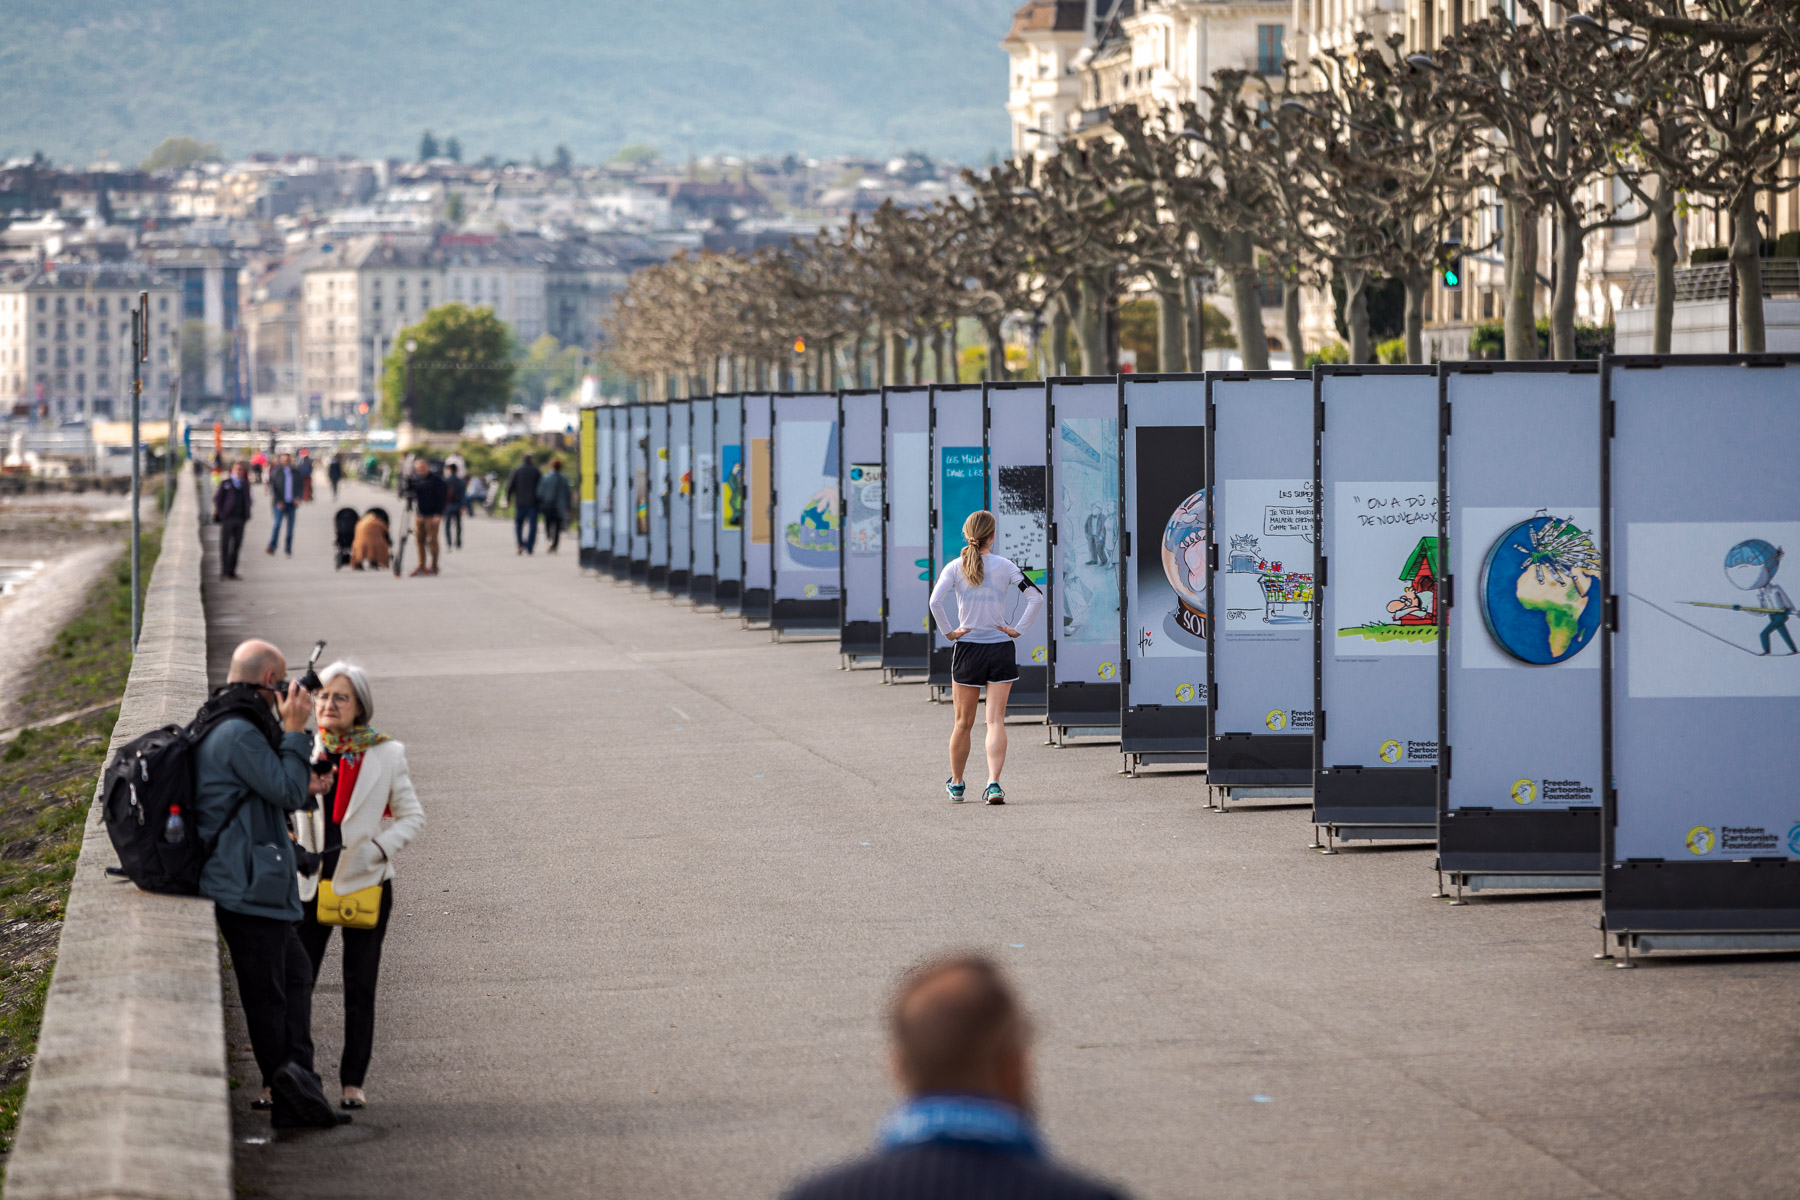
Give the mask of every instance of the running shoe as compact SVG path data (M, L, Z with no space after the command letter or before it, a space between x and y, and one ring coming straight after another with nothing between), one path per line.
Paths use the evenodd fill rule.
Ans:
M991 805L998 805L1006 803L1004 790L998 782L991 782L987 787L985 793L985 801Z
M952 802L963 802L965 798L966 783L962 783L946 780L946 790Z

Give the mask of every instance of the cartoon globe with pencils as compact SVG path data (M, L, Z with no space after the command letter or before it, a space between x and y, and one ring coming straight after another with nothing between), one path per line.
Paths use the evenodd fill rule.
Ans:
M1595 639L1601 624L1600 555L1591 534L1578 528L1573 520L1541 513L1504 531L1489 549L1483 567L1479 595L1483 618L1496 645L1512 658L1531 665L1555 665L1573 658Z
M1161 553L1165 575L1177 596L1178 608L1170 616L1171 634L1181 640L1204 639L1208 636L1205 597L1207 533L1206 518L1206 489L1201 489L1184 500L1169 518L1163 533Z

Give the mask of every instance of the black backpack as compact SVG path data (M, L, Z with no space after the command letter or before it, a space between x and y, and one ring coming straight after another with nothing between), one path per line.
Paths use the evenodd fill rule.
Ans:
M249 795L241 797L213 837L203 841L198 834L199 814L195 805L195 756L201 740L228 717L244 717L277 742L280 734L265 703L236 684L220 688L187 726L168 725L141 735L119 749L103 776L103 818L123 874L144 891L166 894L197 895L201 870ZM171 811L180 807L182 835L173 842L166 837Z

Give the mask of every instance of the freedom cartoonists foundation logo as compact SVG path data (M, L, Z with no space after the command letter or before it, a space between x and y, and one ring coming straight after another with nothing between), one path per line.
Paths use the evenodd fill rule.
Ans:
M1117 673L1117 668L1115 663L1111 662L1103 662L1099 664L1098 673L1099 678L1103 680L1111 680L1115 678Z
M1288 723L1288 714L1283 710L1270 710L1265 718L1265 725L1271 731L1278 732L1286 727Z
M1381 760L1390 764L1396 763L1401 759L1403 752L1403 744L1395 740L1389 740L1382 743L1378 753Z
M1191 683L1184 683L1177 686L1175 694L1178 703L1188 704L1194 701L1196 694L1196 686Z
M1688 831L1685 840L1686 847L1694 855L1703 856L1712 852L1717 847L1716 836L1712 827L1697 825Z
M1535 781L1528 779L1520 779L1513 784L1510 791L1511 798L1516 803L1522 805L1528 805L1534 802L1539 796L1539 788Z
M1790 852L1796 855L1800 855L1800 824L1796 824L1788 831L1787 842Z
M1032 661L1040 664L1046 662L1047 658L1047 650L1045 646L1039 645L1032 650L1031 657Z
M818 585L814 584L808 584L803 587L803 596L806 598L815 598L818 594Z

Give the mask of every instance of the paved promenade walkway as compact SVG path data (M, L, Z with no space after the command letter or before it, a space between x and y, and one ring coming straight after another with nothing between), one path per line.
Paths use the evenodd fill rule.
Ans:
M515 557L509 523L475 519L435 580L332 571L328 498L303 511L293 559L264 557L268 513L260 497L242 567L246 582L208 581L215 675L241 637L272 637L297 665L317 637L370 671L380 728L405 741L430 826L401 860L366 1111L352 1129L268 1143L267 1123L244 1112L256 1076L245 1052L237 1063L241 1191L275 1197L768 1197L808 1168L861 1149L890 1100L878 1013L897 969L931 950L970 945L998 954L1016 974L1039 1025L1040 1107L1054 1148L1144 1197L1710 1197L1800 1195L1799 960L1744 957L1618 971L1593 961L1595 897L1483 900L1459 909L1431 899L1430 851L1398 848L1312 853L1303 809L1209 813L1198 775L1119 776L1116 746L1044 748L1040 727L1014 725L1006 807L950 806L941 794L948 707L925 704L924 689L838 671L834 644L771 644L767 634L578 573L572 536L559 556ZM321 1071L333 1096L341 1022L335 949L315 1007ZM347 485L344 499L360 509L378 493Z

